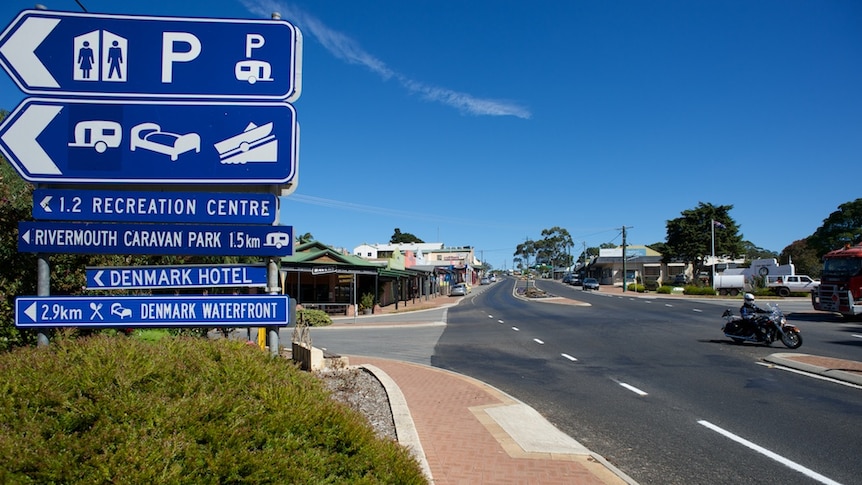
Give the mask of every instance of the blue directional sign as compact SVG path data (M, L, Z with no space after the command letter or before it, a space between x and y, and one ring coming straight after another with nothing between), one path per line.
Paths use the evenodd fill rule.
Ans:
M267 287L267 267L262 265L184 265L182 266L146 266L124 267L99 267L86 269L87 290L151 289L178 288L243 287Z
M123 97L271 100L296 100L300 94L302 39L300 31L287 21L160 17L25 10L20 13L0 36L0 63L25 93L58 96L81 95L108 97Z
M141 191L36 189L33 194L33 218L43 220L137 222L248 224L275 224L278 214L278 203L275 195L263 193L146 192Z
M0 124L0 149L24 179L33 182L92 183L117 182L164 184L280 184L290 182L297 174L298 129L294 107L285 103L222 103L54 99L27 98Z
M177 225L145 224L128 224L25 221L19 223L18 251L43 253L113 254L245 256L287 256L293 253L293 226Z
M15 301L15 326L26 328L51 327L250 327L285 326L290 324L289 298L285 295L241 295L181 296L81 296L59 297L18 297Z

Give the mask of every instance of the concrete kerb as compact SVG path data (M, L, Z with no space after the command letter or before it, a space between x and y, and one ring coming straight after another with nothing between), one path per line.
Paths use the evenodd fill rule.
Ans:
M774 353L763 358L764 361L777 365L806 372L857 385L862 387L862 375L844 371L811 364L794 359L794 357L816 357L809 354L793 353Z
M518 282L521 280L515 280L512 290L512 296L520 300L525 301L547 303L565 304L579 306L591 306L591 304L589 303L564 297L556 296L541 298L530 298L518 294Z
M429 482L433 484L433 477L428 463L411 414L403 393L393 379L381 369L373 365L365 364L360 366L373 374L383 386L387 393L399 443L408 448L421 467Z

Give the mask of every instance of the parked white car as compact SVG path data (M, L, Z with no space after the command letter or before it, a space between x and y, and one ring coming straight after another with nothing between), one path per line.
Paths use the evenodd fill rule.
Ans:
M450 292L450 296L466 296L468 292L467 284L463 283L457 283L451 287Z

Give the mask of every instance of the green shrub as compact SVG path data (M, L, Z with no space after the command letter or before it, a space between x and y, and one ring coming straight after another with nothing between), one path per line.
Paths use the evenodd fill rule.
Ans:
M420 468L407 450L394 442L377 437L361 415L330 399L321 382L284 359L274 358L240 341L164 337L157 342L103 335L72 340L57 337L48 348L21 348L0 355L0 422L4 428L0 436L0 483L36 484L122 483L126 484L319 483L426 483Z
M631 291L635 292L642 293L646 292L646 287L644 286L645 285L632 283L627 285L627 291Z
M297 311L297 319L308 326L327 326L332 324L332 319L325 311L314 309L303 309Z
M659 288L659 284L657 281L653 280L649 280L644 283L644 285L647 291L655 291Z
M683 293L686 295L702 295L715 296L715 289L709 286L705 286L687 285L684 289Z
M664 294L671 294L673 290L672 286L663 285L659 287L658 287L656 291L657 293Z

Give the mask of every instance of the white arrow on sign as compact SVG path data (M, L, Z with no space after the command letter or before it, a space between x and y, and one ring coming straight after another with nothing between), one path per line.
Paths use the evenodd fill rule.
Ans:
M105 286L103 282L101 281L101 277L104 273L104 270L100 270L95 273L94 277L94 281L96 282L98 286Z
M37 321L36 316L37 318L37 303L33 302L30 306L25 309L24 314L28 316L33 322Z
M50 207L50 201L52 200L53 196L49 195L47 195L41 200L40 205L44 211L44 212L48 213L52 213L52 209Z
M12 69L18 72L22 79L31 86L46 88L60 88L59 84L34 52L61 20L59 19L29 17L22 25L0 48L0 52L8 61Z
M11 152L17 155L22 164L31 174L48 175L62 175L61 171L38 142L37 138L42 132L62 110L63 106L37 105L29 105L25 110L13 123L3 135L2 139L6 144Z
M21 236L21 237L28 245L30 242L30 231L28 228L28 230L24 232Z

